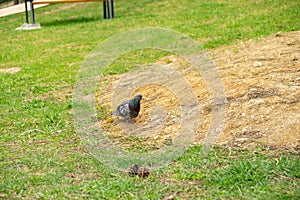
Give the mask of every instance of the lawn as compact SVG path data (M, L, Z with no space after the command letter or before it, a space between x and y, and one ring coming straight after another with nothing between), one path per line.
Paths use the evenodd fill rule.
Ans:
M151 27L159 27L172 29L200 43L207 50L239 43L251 39L259 39L275 33L300 30L300 4L298 0L255 0L226 1L222 0L203 1L199 0L187 0L183 3L173 0L115 0L115 18L111 20L102 20L102 3L58 4L44 7L36 10L36 20L44 28L30 31L15 31L26 20L23 13L0 18L0 68L4 69L13 67L22 69L17 74L0 73L0 198L11 199L165 199L300 199L300 163L299 152L292 152L281 149L268 149L261 145L248 149L222 147L217 145L204 154L201 145L192 146L177 160L168 166L152 172L148 178L131 177L124 173L107 167L96 159L85 147L75 129L73 122L72 108L73 91L77 73L85 59L99 44L114 35L131 29ZM127 54L115 61L103 75L108 76L125 73L134 66L151 63L169 54L168 53L150 49Z

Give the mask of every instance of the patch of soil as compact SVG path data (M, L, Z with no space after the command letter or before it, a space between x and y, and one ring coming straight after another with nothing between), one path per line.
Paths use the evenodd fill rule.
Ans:
M14 2L12 1L8 1L6 2L0 3L0 9L5 8L11 6L15 5L14 4Z
M5 73L14 74L22 70L20 69L22 68L17 67L13 67L11 68L0 68L0 73Z
M98 116L100 116L100 126L105 129L108 137L114 144L126 149L134 148L135 150L139 149L143 151L147 149L157 149L173 143L178 139L178 132L181 125L182 118L181 113L181 103L173 91L159 84L147 84L135 90L131 97L139 93L143 95L143 99L141 103L141 110L138 118L134 119L134 125L110 115L111 107L115 109L122 100L116 101L114 98L112 102L112 93L119 80L124 79L125 75L103 76L99 84L100 89L97 97L98 103ZM198 127L198 131L196 136L195 143L202 140L205 136L209 126L210 116L210 96L205 84L204 80L200 77L198 72L184 60L176 56L171 56L160 60L157 64L171 67L179 71L181 76L184 77L190 87L191 87L198 102L200 113L199 119L192 119L193 122L199 120ZM184 96L189 96L184 89L177 95ZM188 128L190 126L185 124Z
M217 67L222 78L227 97L225 126L219 138L219 144L244 148L258 144L286 148L300 151L300 115L299 111L300 105L300 31L293 32L276 34L257 41L252 40L231 46L209 51ZM132 95L139 93L143 94L144 98L142 102L140 115L135 121L135 125L144 126L152 122L151 109L154 105L161 105L166 112L165 121L162 128L138 140L132 140L132 135L124 132L123 126L131 126L110 115L111 107L117 107L111 104L113 89L122 77L121 75L102 77L99 86L102 90L98 92L98 114L101 127L107 130L108 136L114 143L124 147L130 147L142 145L143 147L160 148L165 145L169 145L176 137L176 133L180 127L181 115L181 104L173 93L160 85L147 85L139 88ZM168 56L157 63L167 65L180 72L192 88L197 99L200 112L198 130L194 143L202 143L209 127L211 113L210 96L202 77L187 62L176 56Z
M219 139L219 143L233 146L244 147L255 144L258 142L265 145L295 149L300 149L300 115L299 111L300 105L300 31L295 32L285 33L273 35L259 41L252 40L229 47L224 47L210 52L214 59L222 77L226 92L228 102L226 116L226 124L224 130Z

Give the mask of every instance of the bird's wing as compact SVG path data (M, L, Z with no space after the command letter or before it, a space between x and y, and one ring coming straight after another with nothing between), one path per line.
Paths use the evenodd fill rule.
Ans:
M129 106L129 101L125 101L123 102L118 106L117 111L120 115L120 116L127 117L128 117L130 113Z

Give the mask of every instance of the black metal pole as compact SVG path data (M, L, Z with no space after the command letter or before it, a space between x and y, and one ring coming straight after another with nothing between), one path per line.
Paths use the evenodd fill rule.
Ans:
M107 15L106 8L107 10L106 5L106 1L103 1L103 11L104 19L107 19Z
M114 18L114 5L113 0L111 0L111 4L112 12L112 18Z
M25 7L26 21L27 25L29 23L28 14L27 1L28 0L25 0Z
M31 20L32 24L35 24L35 19L34 12L34 8L32 2L34 0L30 0L30 4L31 14Z
M111 4L112 0L108 0L108 18L111 19L112 19L112 2Z

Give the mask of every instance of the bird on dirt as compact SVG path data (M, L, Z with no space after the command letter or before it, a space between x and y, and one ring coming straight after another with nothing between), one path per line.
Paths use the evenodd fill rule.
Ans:
M140 101L142 100L142 96L141 94L137 94L133 99L124 101L117 107L116 111L111 114L115 116L120 116L126 119L127 120L134 118L135 118L138 116L140 109Z

